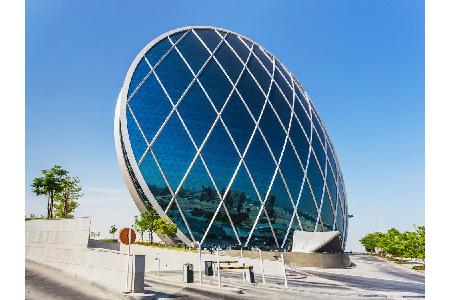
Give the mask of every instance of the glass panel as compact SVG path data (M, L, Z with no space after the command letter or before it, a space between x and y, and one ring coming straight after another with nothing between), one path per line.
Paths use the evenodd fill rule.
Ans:
M332 209L328 195L328 193L325 193L324 195L322 207L321 212L321 217L325 231L329 231L333 230L334 218L333 212Z
M270 93L269 99L274 107L284 126L286 130L289 128L289 124L291 116L291 109L283 97L279 89L274 85L271 90Z
M263 68L261 64L257 61L257 60L253 53L248 63L248 68L255 78L266 95L269 89L271 80L270 75L272 73L267 73ZM273 70L271 69L268 71L270 72Z
M331 151L330 143L328 143L327 146L327 153L329 161L331 164L332 169L335 176L336 179L337 177L337 173L336 164L334 160L334 158Z
M311 156L310 161L307 172L307 175L311 184L312 189L314 193L315 198L318 202L318 206L320 201L322 194L324 182L323 178L319 170L316 159L315 160L313 156Z
M295 119L294 119L291 124L291 128L289 134L291 139L303 165L306 168L309 151L309 143L305 135ZM306 132L309 132L309 128L308 131Z
M171 187L175 191L180 183L190 164L193 159L196 152L194 147L182 125L177 115L173 114L153 146L154 151L164 173Z
M223 123L218 122L211 133L208 140L201 153L216 184L218 189L223 194L229 183L234 172L238 165L239 157L229 137L222 124Z
M250 50L252 44L253 44L252 42L248 40L244 37L240 36L242 37L240 37L243 42L244 40L244 42L247 46Z
M152 155L149 152L139 167L142 175L146 182L148 187L158 203L164 211L166 209L172 198L172 195L164 180Z
M239 245L230 222L223 205L222 205L208 233L204 243L201 245L207 247L215 245L219 245L224 248L231 246L235 246Z
M225 36L226 36L227 33L223 31L219 30L216 31L218 31L220 35Z
M277 244L273 236L273 234L266 216L265 216L264 212L262 212L259 219L258 224L256 225L250 240L248 244L249 247L256 246L263 250L274 249Z
M231 186L229 191L224 200L234 225L241 240L244 244L255 221L261 205L261 203L252 184L247 172L242 164Z
M232 86L228 80L223 72L218 65L214 60L210 60L207 65L203 70L200 76L199 75L199 80L208 94L208 95L218 111L220 111L228 96L232 89Z
M281 63L277 60L275 62L279 70L284 76L284 77L283 81L287 84L289 85L289 89L292 89L292 86L289 73L287 71Z
M301 103L297 102L294 105L294 110L295 114L303 127L305 131L308 135L309 137L311 125L311 121L308 116L306 112L302 106Z
M202 40L207 46L210 50L212 52L217 46L220 42L221 41L221 37L213 30L207 29L195 29L195 31Z
M172 106L161 88L154 75L152 73L142 85L140 89L136 92L129 104L148 141L151 141L169 113L171 112Z
M295 230L301 231L301 228L297 220L296 216L295 215L293 220L292 218L292 224L288 234L287 235L286 240L283 247L285 250L290 251L292 250L293 235Z
M317 209L315 205L313 197L309 186L305 180L305 182L302 191L301 197L298 205L297 210L299 216L304 230L307 231L314 232L315 226L317 219Z
M275 170L275 165L265 144L258 130L255 134L249 149L245 158L245 161L254 180L257 188L261 196L264 197L267 192L270 182Z
M198 159L195 163L182 188L176 197L179 205L182 208L195 239L195 240L199 241L202 239L207 227L215 212L220 202L219 198L205 169L201 161Z
M278 69L275 70L274 79L277 83L285 97L287 98L290 104L292 104L293 97L293 93L292 88L291 88L283 77Z
M178 111L182 117L187 127L197 146L200 146L214 121L217 116L210 103L201 89L196 81L178 106Z
M259 126L265 137L276 160L278 160L280 156L285 139L286 135L284 131L270 106L266 106L261 119Z
M230 99L221 116L238 148L242 154L249 141L250 137L255 125L243 103L240 99L236 92L234 92Z
M230 45L236 52L243 62L245 62L246 61L250 51L235 35L231 34L229 35L228 35L226 39L227 41Z
M257 120L262 109L265 99L264 95L263 95L258 87L255 82L247 71L245 71L238 84L237 83L237 88L243 99L249 108L255 119Z
M197 73L209 57L209 54L205 47L201 44L200 40L197 38L193 32L190 32L178 43L177 47L182 54L185 59L195 73Z
M292 147L290 143L287 143L280 166L280 169L284 177L290 193L295 203L299 195L300 189L303 179L304 174Z
M270 192L265 203L265 207L278 241L283 241L287 231L289 225L290 219L293 213L293 206L282 180L280 174L277 174L275 180L273 184Z
M330 171L330 166L328 163L327 178L327 182L328 190L329 190L332 202L335 203L337 198L337 187L332 174Z
M130 82L127 97L129 98L131 94L135 91L136 87L139 85L146 75L150 72L150 68L145 60L146 59L141 59L136 68L134 71L133 75Z
M239 75L243 68L242 64L237 57L225 43L223 43L219 48L216 53L215 56L225 70L232 82L235 83Z
M318 121L317 117L313 114L312 120L313 120L314 127L316 128L318 135L323 145L325 144L325 138L324 133Z
M186 31L184 30L179 32L178 32L171 35L170 36L170 37L173 42L174 43L175 43L184 35Z
M336 217L338 229L340 232L342 238L344 235L344 220L341 207L340 201L338 201L337 204L336 213L337 211L337 217Z
M179 211L175 202L173 202L169 209L166 213L171 220L176 224L178 228L184 235L190 239L191 239L191 237L182 217Z
M147 144L144 139L135 121L130 112L128 106L126 110L127 120L127 126L129 138L132 150L136 161L139 162L140 159L147 148Z
M156 70L157 75L158 75L171 98L174 103L178 102L179 99L193 78L191 73L179 55L176 51L171 51L162 62Z
M304 110L305 110L307 115L310 116L310 112L309 103L305 98L301 92L297 84L294 85L294 86L296 94L297 100L300 101L303 106Z
M312 146L316 156L319 162L319 164L324 175L325 170L326 160L326 158L325 153L323 148L319 141L319 140L315 131L313 131Z
M157 44L151 47L145 55L149 61L153 68L156 64L157 64L160 59L168 52L171 47L171 45L170 41L166 38L157 43Z
M260 48L260 47L255 45L253 51L258 57L265 67L268 72L271 73L272 69L272 62L265 54Z

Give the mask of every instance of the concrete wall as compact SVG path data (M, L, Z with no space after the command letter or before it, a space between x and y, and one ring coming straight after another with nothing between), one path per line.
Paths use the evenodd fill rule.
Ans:
M283 252L284 257L285 265L293 264L300 267L334 268L345 268L350 266L351 262L348 254L312 253L287 252ZM264 260L278 260L280 257L280 252L262 251L262 256ZM244 257L255 258L259 258L259 253L255 251L250 251L244 250L243 253ZM240 250L229 250L224 252L224 254L232 256L240 256Z
M155 258L160 259L160 271L181 271L183 268L183 264L188 263L193 264L195 272L198 272L199 264L199 255L198 251L190 251L174 250L133 244L130 249L131 253L136 254L145 255L146 259L145 272L156 272L158 269L158 262ZM284 269L280 260L264 260L264 270L266 275L273 276L283 276ZM244 263L247 265L252 265L256 274L261 274L262 270L261 263L258 255L258 259L248 257L244 257ZM228 251L220 251L220 261L229 260L237 260L240 264L240 251L232 254L236 256L229 255ZM203 272L204 268L204 261L210 260L217 261L215 256L206 251L202 251L202 264L201 266ZM121 252L128 252L128 246L121 244ZM242 272L238 270L235 272Z
M54 220L32 220L26 221L25 258L32 261L58 269L93 282L97 284L118 292L123 292L127 291L127 287L133 284L136 292L143 292L144 284L145 256L133 255L129 260L128 254L113 250L88 248L90 222L90 218L76 218L78 219Z

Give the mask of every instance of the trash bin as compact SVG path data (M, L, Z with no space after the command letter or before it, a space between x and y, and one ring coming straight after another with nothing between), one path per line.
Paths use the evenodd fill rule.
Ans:
M184 283L192 283L193 281L193 265L189 263L187 263L183 265L183 279Z
M254 267L250 266L246 269L245 270L245 281L249 283L255 283L254 272L253 273L253 268Z
M213 270L213 266L214 262L212 261L205 261L205 275L208 276L213 276L214 274Z

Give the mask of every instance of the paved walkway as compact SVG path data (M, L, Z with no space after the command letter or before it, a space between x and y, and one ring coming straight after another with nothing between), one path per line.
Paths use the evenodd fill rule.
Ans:
M284 277L266 275L266 283L263 284L261 274L255 274L256 284L250 284L243 281L242 274L239 270L221 271L222 279L222 288L218 287L217 277L203 277L203 284L199 283L198 272L194 272L194 283L184 284L181 271L161 272L159 276L155 273L147 273L145 280L146 298L141 295L135 299L229 299L310 299L314 300L365 299L401 299L409 297L423 298L425 291L425 274L404 268L394 263L381 258L368 256L352 256L351 259L355 266L351 268L341 269L296 268L287 272L288 287L284 287ZM110 294L84 281L75 279L59 271L26 261L26 299L34 300L41 299L62 299L67 300L76 299L114 299L117 295Z
M86 281L82 280L78 280L61 272L51 268L45 267L29 261L25 261L25 299L30 300L45 300L49 299L60 300L89 300L110 299L114 299L115 296L93 286Z
M387 260L375 257L365 256L352 256L351 258L355 266L347 269L333 269L299 268L288 271L288 288L284 288L284 278L278 277L266 276L266 284L262 284L262 278L261 274L255 274L256 284L243 283L241 271L221 271L223 288L219 288L216 277L209 277L203 276L203 284L199 285L198 272L194 272L194 283L186 284L182 283L182 273L177 271L167 272L161 272L159 276L155 273L146 274L147 291L163 293L162 298L168 298L179 297L188 299L195 295L199 298L226 298L234 299L238 298L255 299L261 298L276 299L364 299L402 299L406 297L424 298L424 274L411 270L407 270ZM175 295L167 296L175 291Z

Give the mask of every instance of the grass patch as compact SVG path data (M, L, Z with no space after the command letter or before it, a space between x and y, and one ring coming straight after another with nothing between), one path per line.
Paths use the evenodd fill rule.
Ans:
M105 243L116 243L119 241L116 239L101 239L97 241L99 241Z
M188 248L189 247L185 245L173 246L157 243L146 242L138 241L137 241L133 244L137 244L139 245L152 247L168 249L182 251L192 252L196 252L199 250L196 250Z
M417 266L413 266L412 269L414 270L421 271L425 271L425 267L424 265L421 265Z

